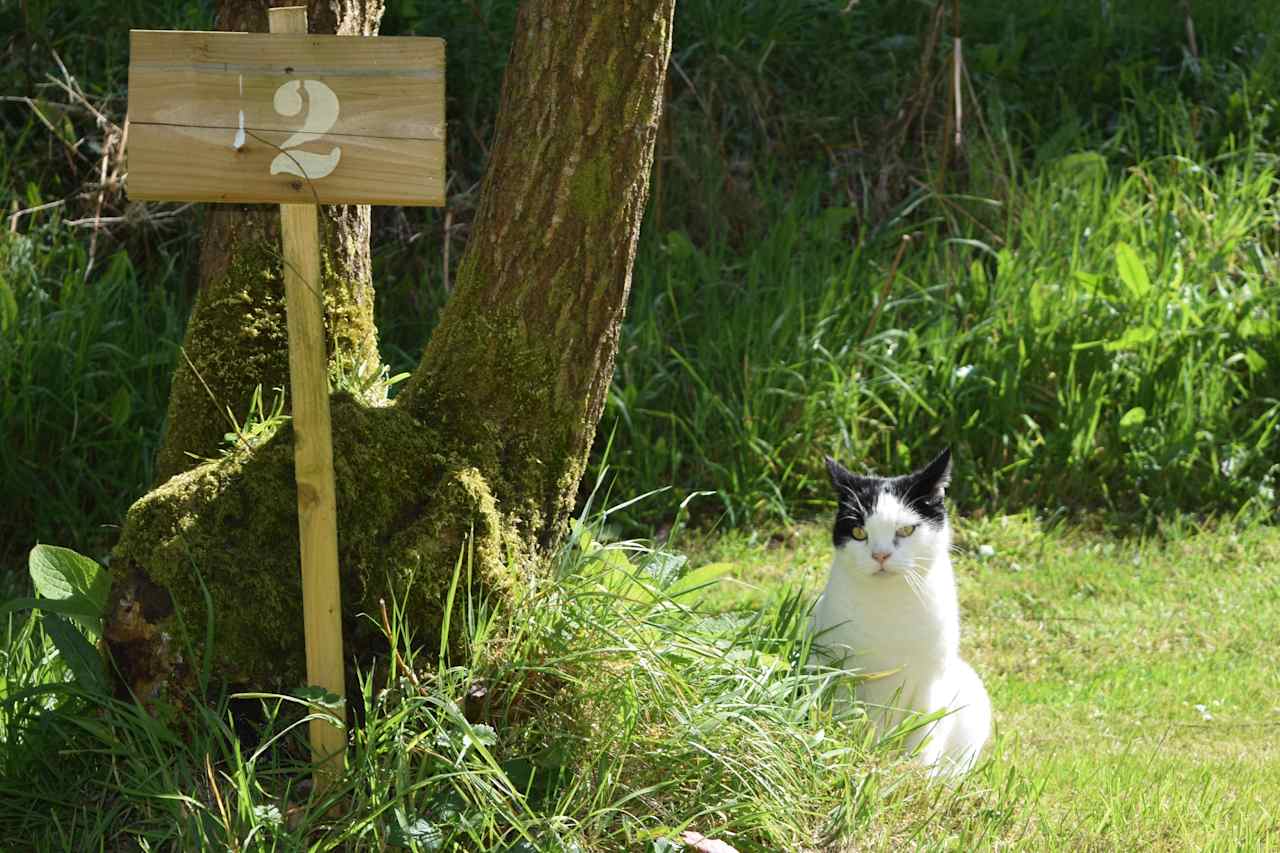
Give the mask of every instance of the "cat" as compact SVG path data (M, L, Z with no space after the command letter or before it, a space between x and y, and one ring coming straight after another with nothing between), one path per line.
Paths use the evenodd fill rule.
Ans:
M951 475L951 455L949 447L925 466L909 474L889 478L856 475L828 456L825 462L838 499L833 535L835 551L826 588L815 606L811 625L819 651L832 661L856 667L869 678L858 683L855 694L880 732L894 728L913 712L924 714L945 710L947 715L909 734L906 744L935 775L954 775L970 770L991 733L993 709L980 677L959 655L959 611L951 558L951 532L943 496Z

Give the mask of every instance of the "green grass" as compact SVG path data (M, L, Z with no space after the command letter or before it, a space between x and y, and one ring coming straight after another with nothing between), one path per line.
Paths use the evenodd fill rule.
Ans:
M502 614L469 600L459 610L469 640L464 654L440 660L408 643L399 613L388 619L394 652L373 672L362 672L346 773L326 798L309 798L300 702L287 696L239 697L238 714L213 685L209 700L152 710L74 688L35 618L10 619L0 665L0 836L25 839L36 849L96 849L100 843L147 849L216 849L671 850L667 842L688 828L724 839L744 851L814 848L833 849L870 838L935 847L945 835L966 846L1009 824L1030 791L1014 774L990 770L959 787L933 786L894 750L901 738L873 745L859 710L831 706L833 687L846 675L810 663L804 602L780 588L758 610L716 613L703 607L707 571L690 571L682 556L634 542L600 546L586 531L560 558L554 579Z
M604 546L585 534L559 560L554 579L502 614L469 600L459 612L470 638L465 652L442 661L407 641L399 613L390 617L394 651L374 672L362 671L347 771L328 799L310 797L300 702L285 695L231 700L213 687L210 701L158 712L76 689L34 618L10 619L0 661L0 833L42 849L96 849L100 842L163 849L326 849L659 850L686 828L720 838L742 850L1065 849L1280 850L1280 683L1270 654L1280 624L1280 530L1270 526L1178 523L1145 540L1087 527L1045 525L1025 515L959 520L956 561L964 621L964 653L985 679L996 709L997 739L980 769L958 784L932 783L889 742L873 742L858 711L831 706L832 689L844 675L813 666L804 636L805 610L824 582L829 549L825 527L805 526L755 543L743 532L689 542L691 557L629 541Z
M1251 502L1275 507L1280 389L1276 255L1275 156L1255 146L1214 155L1147 153L1120 142L1063 156L1035 170L1006 163L1014 188L1003 199L923 190L857 242L849 238L857 210L820 201L826 180L815 174L788 195L762 184L755 197L764 209L743 247L719 238L696 244L679 230L648 238L637 263L635 291L607 416L619 423L614 458L626 485L676 483L675 502L694 488L716 489L729 520L793 517L823 493L822 453L880 466L917 464L944 442L974 462L959 494L969 503L1109 510L1139 524L1154 524L1161 508L1235 510ZM1139 142L1140 117L1131 114L1119 136ZM1115 163L1139 154L1123 171Z
M1280 849L1280 682L1272 647L1280 627L1280 529L1222 521L1201 527L1183 520L1146 539L1064 524L1049 527L1023 515L958 521L957 573L964 620L963 652L983 676L994 702L999 741L987 779L1011 773L1035 793L989 841L1029 850L1087 849L1224 850ZM805 526L773 548L740 533L699 543L700 559L736 561L735 582L721 584L712 606L729 609L766 601L778 584L795 584L815 594L825 581L829 531ZM995 551L982 557L982 544Z
M153 461L184 320L182 298L143 280L127 254L120 251L98 262L103 269L86 282L87 251L54 224L28 233L0 237L0 439L5 443L0 458L0 572L10 578L35 541L66 545L100 556L109 549L124 511L153 476Z
M373 848L656 850L688 826L743 849L1280 849L1280 688L1273 659L1280 541L1274 523L1280 459L1280 211L1275 202L1280 124L1280 7L1266 0L1192 2L1198 57L1191 54L1180 3L1073 0L1030 10L991 0L958 3L967 69L964 155L945 165L951 20L929 51L931 4L681 1L666 117L616 374L600 434L622 495L672 488L609 519L611 535L667 529L688 495L695 522L722 529L689 534L690 561L645 547L569 548L556 577L508 614L470 609L471 648L442 666L396 637L415 678L365 671L340 819L305 795L306 757L296 702L219 696L151 717L134 704L78 691L36 620L7 616L0 651L0 835L44 848ZM195 259L196 215L161 233L140 216L99 235L91 265L85 229L66 225L92 203L74 198L0 231L0 591L26 586L14 568L37 539L105 555L125 507L147 487ZM885 469L913 464L945 442L958 449L957 505L981 510L957 523L966 651L991 688L1002 736L990 763L959 787L937 786L821 698L829 675L805 669L799 607L820 589L828 556L825 529L789 523L829 512L822 454ZM512 0L444 4L391 0L383 31L443 35L449 40L449 211L377 211L374 267L384 356L396 371L411 366L448 296L445 275L464 249L514 21ZM34 0L0 22L0 94L39 97L53 133L20 102L0 102L0 196L6 213L76 195L93 179L96 123L47 84L55 49L95 105L123 117L126 27L208 27L208 3L82 2L69 9ZM732 574L695 594L664 586L690 567L730 560ZM651 593L611 576L624 553ZM473 686L486 687L489 708L467 706Z
M1102 509L1148 530L1159 521L1153 505L1193 512L1233 512L1249 503L1275 508L1280 390L1276 343L1275 92L1280 62L1274 7L1261 3L1193 4L1200 61L1186 56L1185 19L1162 3L1065 3L1036 10L967 1L960 26L972 81L964 160L943 170L947 37L923 56L929 6L796 5L691 3L677 24L677 60L689 66L675 82L650 221L637 260L633 295L606 420L619 424L611 460L628 492L671 483L669 513L694 489L719 491L703 512L737 523L806 517L824 496L823 452L882 467L919 463L945 441L976 463L956 494L969 504L1074 511ZM909 133L882 111L886 103L914 120Z
M1221 522L1202 530L1172 532L1169 541L1144 543L1076 533L1044 536L1024 519L1002 519L970 530L967 539L994 541L997 555L976 568L965 588L973 659L988 676L1008 744L1001 761L1034 770L1045 782L1031 838L1071 848L1106 847L1109 839L1124 838L1128 847L1151 849L1257 849L1280 847L1280 680L1274 665L1273 640L1280 632L1280 530Z

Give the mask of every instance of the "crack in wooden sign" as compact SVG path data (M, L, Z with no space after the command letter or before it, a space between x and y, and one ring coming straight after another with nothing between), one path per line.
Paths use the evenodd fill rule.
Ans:
M440 206L444 201L444 42L433 38L143 31L131 31L129 193L133 199L214 202L349 203Z

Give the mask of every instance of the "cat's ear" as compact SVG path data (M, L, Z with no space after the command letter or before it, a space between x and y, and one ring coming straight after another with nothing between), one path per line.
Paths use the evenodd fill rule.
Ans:
M923 468L914 474L913 478L920 487L929 494L939 497L943 495L950 482L952 468L950 447L945 447L942 452Z
M830 456L825 456L825 463L832 485L838 493L846 490L854 476L851 472Z

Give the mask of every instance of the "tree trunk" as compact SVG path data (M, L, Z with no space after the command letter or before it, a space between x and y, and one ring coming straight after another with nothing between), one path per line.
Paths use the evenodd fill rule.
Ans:
M227 409L243 424L254 389L260 385L268 407L275 390L289 387L278 205L212 205L207 210L199 262L199 290L171 388L164 438L157 457L158 483L221 453L224 436L231 431ZM369 254L370 210L368 206L328 206L322 209L322 266L331 369L369 378L364 393L372 403L385 396L373 316L373 295ZM383 8L382 0L312 0L308 13L310 32L348 35L376 35ZM267 31L267 0L220 0L216 22L218 30L263 32Z
M645 206L668 53L672 2L592 3L550 0L521 6L511 69L505 78L491 164L454 293L399 406L438 429L460 448L484 448L485 457L475 457L505 512L532 546L544 551L556 545L570 512L612 376L620 322L626 304L638 233Z
M349 652L360 657L377 641L357 612L376 612L378 598L398 598L428 649L438 642L444 597L462 552L472 593L499 605L529 579L563 536L610 381L648 185L670 44L673 0L619 0L608 5L577 0L526 0L520 11L489 170L456 287L415 374L394 406L373 406L344 393L333 398L341 567ZM224 676L264 686L298 685L302 677L302 625L290 430L286 425L257 450L240 449L178 475L139 501L129 512L113 566L117 577L108 641L128 684L142 696L167 685L181 668L174 604L193 627L205 624L204 588L213 604L216 661ZM199 651L200 631L186 634Z

